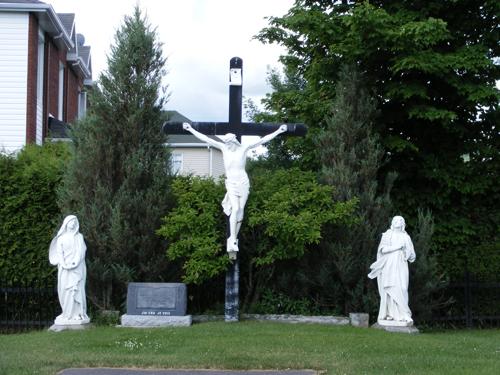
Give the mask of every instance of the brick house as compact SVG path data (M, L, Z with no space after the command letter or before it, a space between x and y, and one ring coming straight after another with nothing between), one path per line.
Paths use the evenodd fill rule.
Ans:
M84 115L87 107L86 90L92 83L90 46L85 46L83 36L76 33L75 14L57 14L51 5L37 0L0 0L0 151L15 152L28 143L42 144L44 139L49 135L49 117L65 123L70 123Z

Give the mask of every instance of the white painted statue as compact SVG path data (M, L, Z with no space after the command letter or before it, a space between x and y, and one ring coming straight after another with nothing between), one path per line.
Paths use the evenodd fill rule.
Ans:
M224 213L229 216L230 228L230 236L227 240L227 251L233 260L236 254L239 250L238 245L238 235L244 215L244 209L249 193L249 179L245 169L247 154L249 150L270 141L278 135L287 131L287 125L282 125L275 131L263 137L257 142L244 146L241 145L234 134L230 133L218 138L224 142L218 142L199 132L192 128L190 124L184 123L183 128L191 133L200 140L222 151L225 170L225 178L226 194L222 202Z
M51 243L49 253L49 260L52 265L57 265L58 269L58 285L57 287L59 300L62 310L62 314L55 319L55 325L73 325L89 323L90 320L87 315L85 287L86 275L86 266L85 261L86 245L82 235L79 231L79 223L77 217L73 215L70 215L65 218L61 227Z
M410 236L405 232L405 222L403 217L396 216L392 219L391 228L383 233L377 252L377 261L370 266L371 271L368 277L372 279L377 278L378 288L380 296L380 307L378 317L378 321L379 325L392 326L409 326L413 325L413 321L411 317L411 312L408 303L408 293L409 275L408 262L413 262L416 256Z

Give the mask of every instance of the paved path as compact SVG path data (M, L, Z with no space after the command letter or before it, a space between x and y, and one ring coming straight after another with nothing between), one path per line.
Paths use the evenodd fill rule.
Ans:
M76 368L72 369L66 369L58 373L58 375L316 375L316 371L308 370L266 371L267 370L261 371L254 370L246 371L224 370L150 370L128 369L104 368L89 368L81 369Z

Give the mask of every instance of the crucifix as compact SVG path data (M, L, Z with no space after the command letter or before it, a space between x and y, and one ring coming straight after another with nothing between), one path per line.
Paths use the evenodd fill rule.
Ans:
M246 157L249 150L271 140L282 133L291 136L304 136L308 129L302 124L242 123L242 88L243 66L241 58L235 57L230 60L229 85L229 122L194 122L190 124L178 122L166 122L163 126L163 131L167 134L183 134L187 131L199 139L222 151L226 178L226 195L222 203L224 212L228 217L228 237L225 245L231 262L226 274L225 291L225 322L238 321L239 307L239 254L238 233L242 223L245 204L249 193L249 183L245 168ZM240 143L243 135L250 135L263 136L260 140L245 146ZM222 141L217 141L206 135L216 135Z

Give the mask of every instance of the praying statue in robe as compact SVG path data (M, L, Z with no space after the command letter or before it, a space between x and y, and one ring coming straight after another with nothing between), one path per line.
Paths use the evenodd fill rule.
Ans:
M238 243L238 235L244 215L244 210L246 202L248 198L250 185L248 176L245 169L247 154L249 150L268 142L280 134L287 131L287 125L282 125L275 131L263 137L258 141L245 146L241 145L234 134L230 133L217 138L222 139L222 142L217 141L197 131L188 123L184 123L183 128L191 133L200 140L222 151L223 159L225 170L225 180L226 194L222 202L222 206L225 214L229 217L230 235L227 241L227 251L232 259L236 259L236 254L239 250Z
M405 232L405 222L403 217L399 216L395 216L392 220L390 229L383 233L377 252L377 260L370 267L371 271L368 276L371 279L377 278L378 289L380 296L380 305L378 317L378 324L388 326L411 326L413 322L408 302L408 295L409 275L408 262L414 262L416 256L410 236Z
M64 220L62 225L57 234L51 242L49 252L49 260L51 264L58 267L58 283L57 287L59 300L63 313L56 317L55 322L56 325L71 325L88 323L90 320L87 315L86 296L85 292L86 270L85 258L86 246L82 235L79 231L79 223L77 217L73 215L69 215Z

